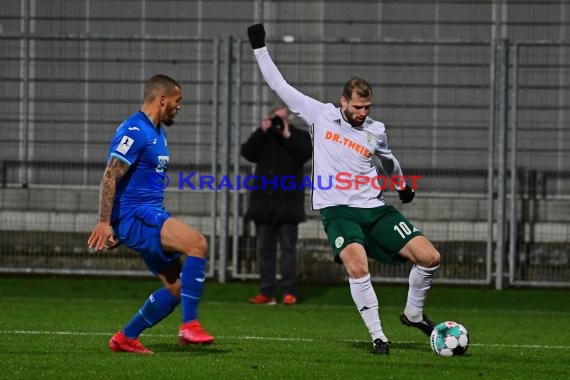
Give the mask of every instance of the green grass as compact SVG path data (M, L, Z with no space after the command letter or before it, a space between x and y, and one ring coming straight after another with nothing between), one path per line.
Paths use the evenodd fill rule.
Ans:
M465 288L437 285L432 289L426 310L434 321L455 320L464 324L470 332L471 345L465 357L442 358L432 353L427 338L418 331L402 326L398 320L407 292L406 286L375 285L380 301L384 328L392 342L390 356L377 356L369 353L371 346L368 334L352 302L347 286L306 286L301 289L299 304L293 307L248 305L247 299L256 292L257 283L207 284L200 310L200 318L206 328L216 336L216 342L211 346L180 347L175 343L180 314L179 310L141 336L141 341L157 354L150 356L112 353L107 346L107 341L138 309L147 296L158 287L158 281L151 279L0 277L0 379L68 378L103 379L252 379L486 379L563 379L570 375L570 304L568 290L508 290L500 292L477 288Z

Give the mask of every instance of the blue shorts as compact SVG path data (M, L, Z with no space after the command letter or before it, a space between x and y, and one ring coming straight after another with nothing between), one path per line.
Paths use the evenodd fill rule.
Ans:
M151 272L155 274L162 273L174 263L179 261L180 253L173 253L165 254L161 243L160 234L163 224L171 216L164 207L146 206L139 206L122 216L119 221L113 221L113 227L114 231L120 242L124 245L138 252Z

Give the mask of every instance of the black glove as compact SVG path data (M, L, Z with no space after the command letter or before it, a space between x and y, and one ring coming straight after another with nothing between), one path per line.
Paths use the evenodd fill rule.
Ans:
M247 31L249 40L253 49L261 48L265 46L265 30L263 24L255 24L248 27Z
M408 184L404 189L398 190L399 195L399 199L400 199L402 203L409 203L414 199L415 195L415 192Z

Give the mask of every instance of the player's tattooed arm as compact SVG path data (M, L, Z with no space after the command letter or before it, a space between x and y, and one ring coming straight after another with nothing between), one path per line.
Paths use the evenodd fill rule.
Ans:
M105 170L100 186L100 198L99 221L102 222L110 222L111 215L116 189L116 184L126 173L130 165L112 156Z

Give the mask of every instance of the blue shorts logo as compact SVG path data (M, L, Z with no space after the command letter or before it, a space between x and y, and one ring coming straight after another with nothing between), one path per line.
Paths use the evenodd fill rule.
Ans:
M156 190L162 190L166 189L169 185L170 184L170 180L167 174L162 172L155 172L148 176L148 179L147 179L149 187Z

